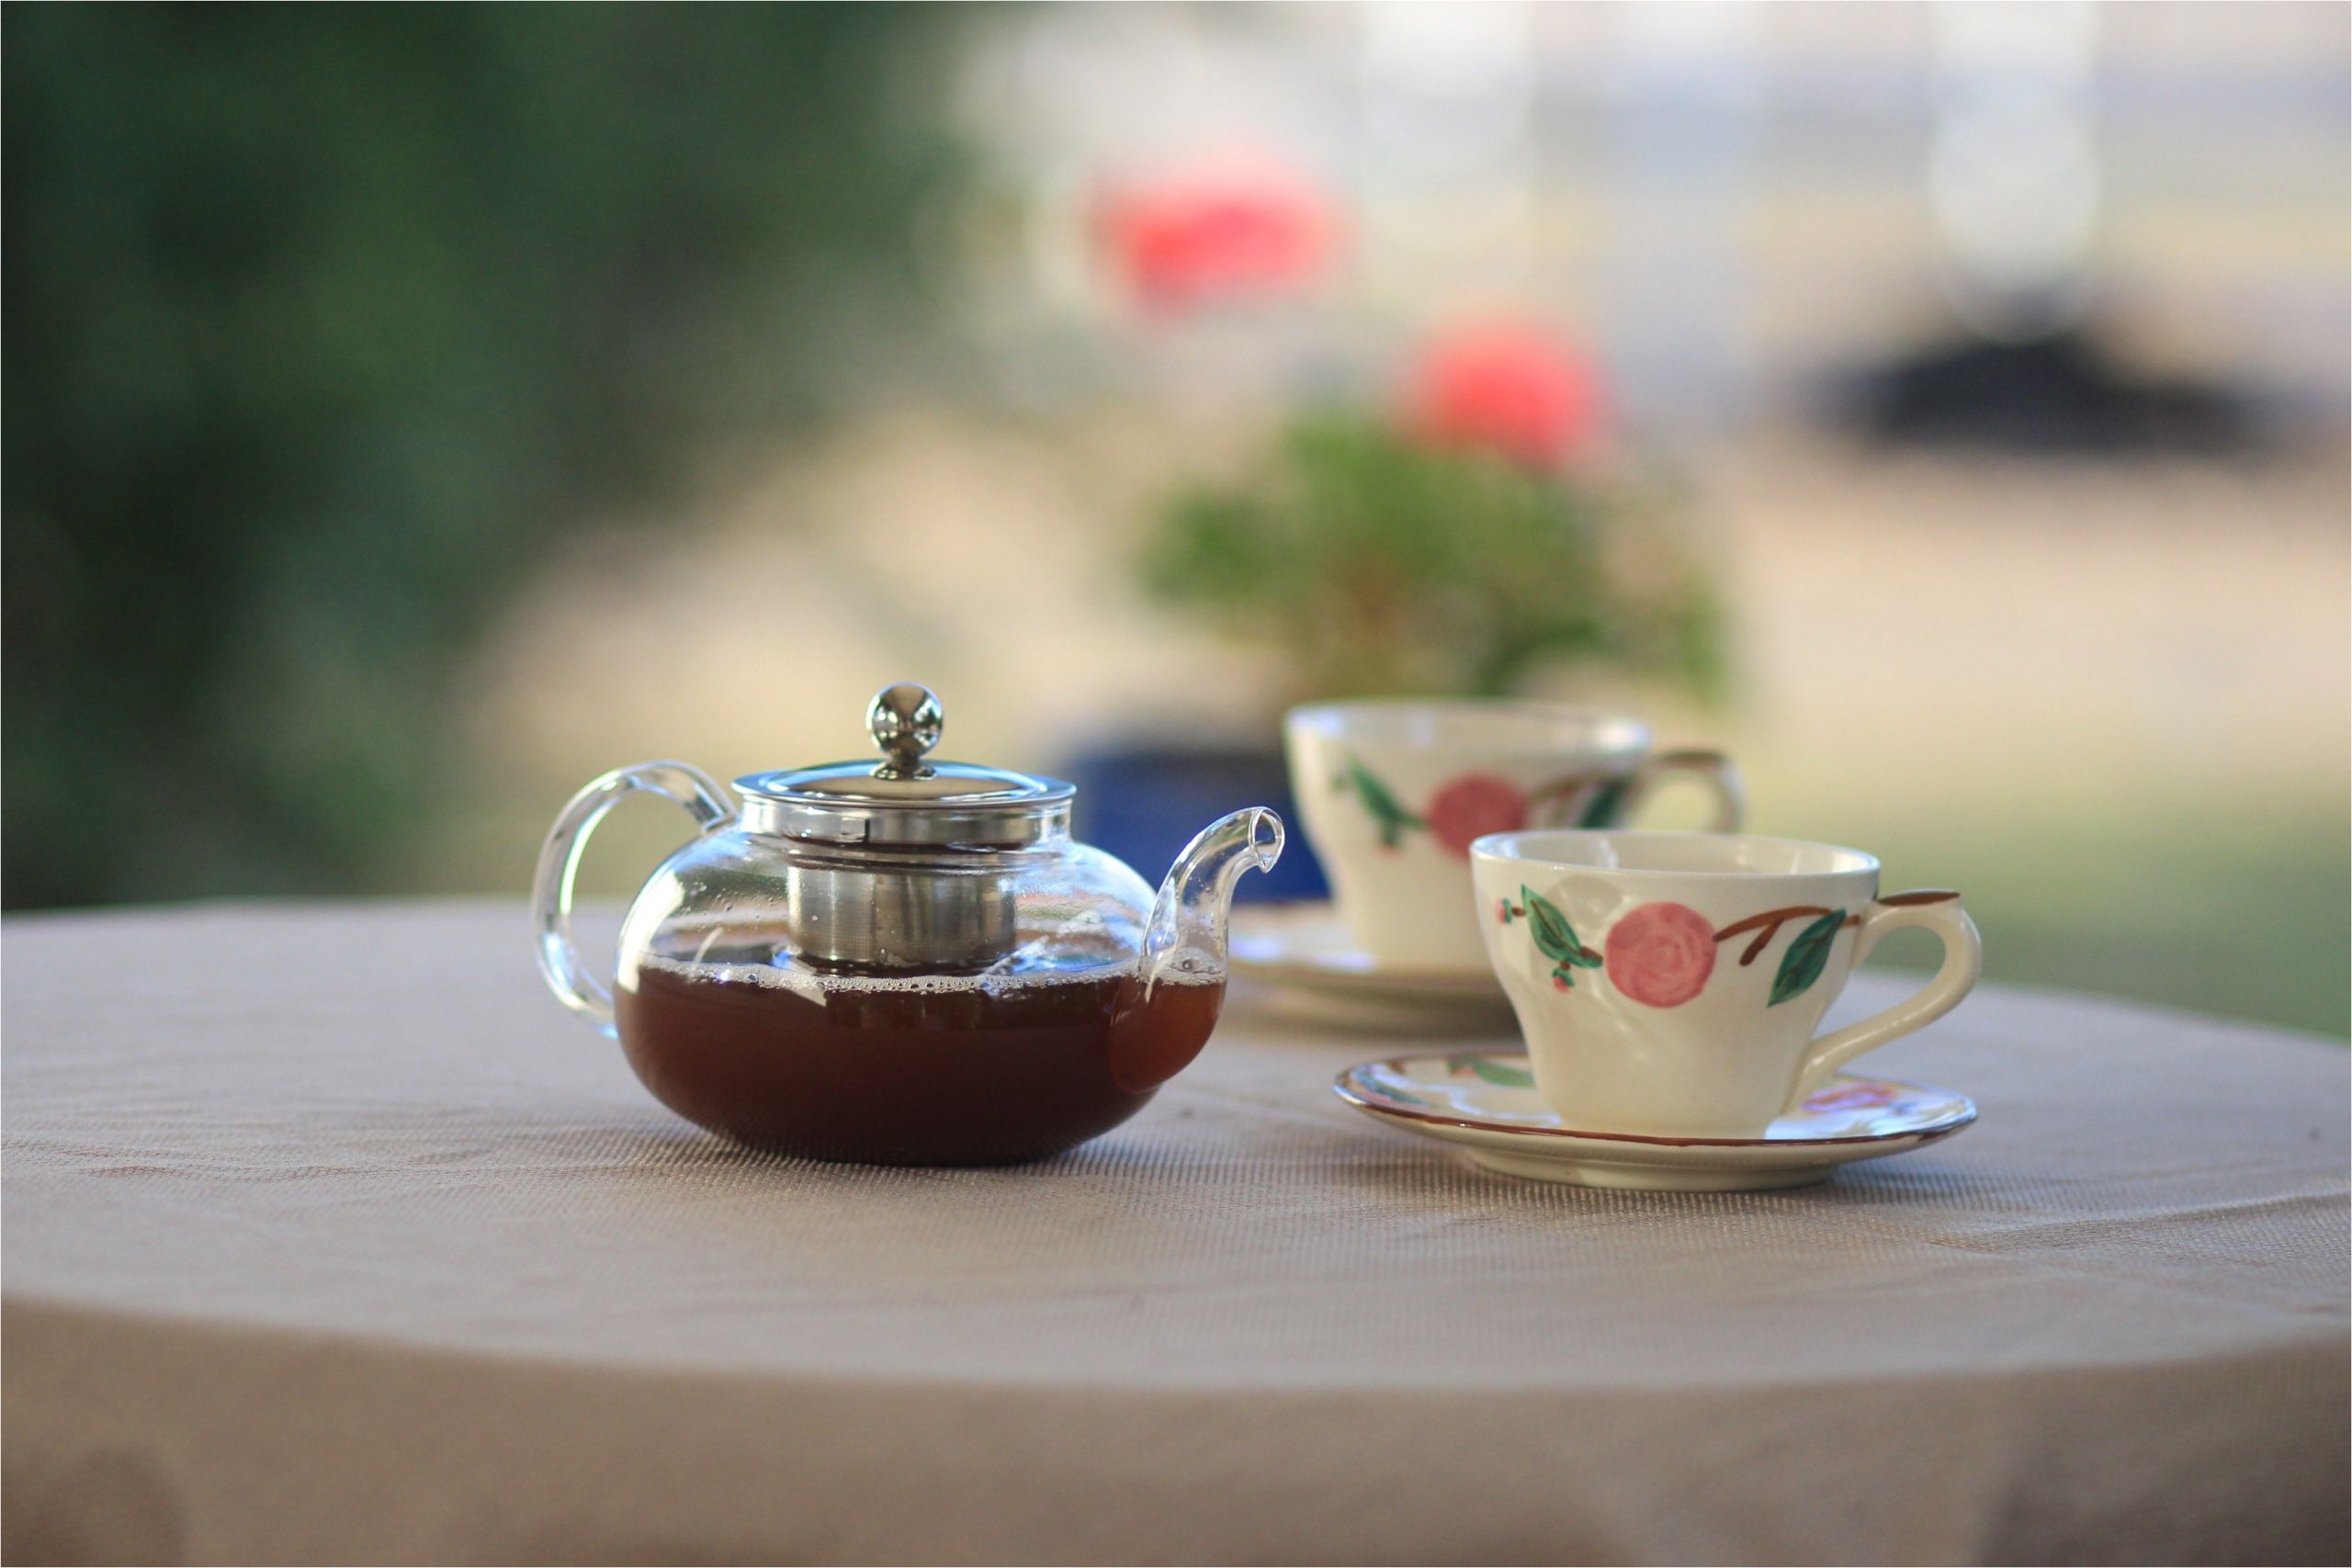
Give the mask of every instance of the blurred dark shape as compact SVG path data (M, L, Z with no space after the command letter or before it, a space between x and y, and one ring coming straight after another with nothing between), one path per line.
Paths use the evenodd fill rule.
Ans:
M1071 817L1073 835L1145 871L1172 863L1203 825L1233 811L1258 805L1273 807L1291 830L1282 859L1268 873L1241 879L1235 888L1236 902L1275 902L1326 897L1329 885L1302 832L1281 753L1262 748L1192 747L1146 740L1088 750L1066 762L1066 776L1079 788Z
M2222 389L2204 384L2142 376L2120 364L2090 332L2075 330L2028 342L1973 341L1923 349L1860 379L1852 400L1857 423L1869 438L1890 444L1977 447L2055 455L2163 451L2225 455L2251 446L2253 428L2238 403Z
M212 893L362 888L398 880L403 844L451 773L450 683L465 649L567 523L645 509L711 441L808 410L811 369L838 373L841 322L895 310L918 282L913 218L957 170L916 42L940 20L930 7L59 6L5 10L5 902L21 906Z

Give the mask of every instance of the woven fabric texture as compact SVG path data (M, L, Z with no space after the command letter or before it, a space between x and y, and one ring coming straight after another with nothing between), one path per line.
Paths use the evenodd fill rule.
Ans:
M743 1153L677 1122L638 1089L616 1048L552 1004L531 970L518 907L243 906L9 919L0 931L5 1078L5 1551L8 1560L417 1561L2342 1561L2347 1555L2347 1055L2340 1044L2078 997L1985 988L1943 1022L1867 1060L1867 1070L1967 1091L1983 1119L1960 1137L1792 1192L1711 1195L1593 1191L1488 1176L1349 1111L1326 1088L1352 1061L1443 1043L1289 1022L1241 992L1204 1056L1130 1124L1057 1162L987 1172L831 1167ZM1904 981L1864 975L1831 1021L1885 1004Z

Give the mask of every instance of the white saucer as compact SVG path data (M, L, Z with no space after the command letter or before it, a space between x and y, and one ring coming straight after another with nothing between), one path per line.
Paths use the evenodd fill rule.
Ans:
M1491 968L1483 962L1468 965L1400 965L1385 964L1355 947L1329 902L1236 905L1230 917L1228 951L1231 972L1305 998L1371 1010L1436 1014L1500 1025L1510 1020L1510 1005Z
M1841 1164L1906 1152L1956 1134L1976 1119L1976 1107L1967 1098L1946 1090L1842 1074L1757 1139L1682 1139L1574 1130L1536 1095L1525 1055L1513 1053L1473 1053L1408 1057L1365 1062L1340 1075L1333 1087L1343 1100L1396 1128L1460 1145L1474 1163L1495 1171L1539 1179L1592 1186L1673 1190L1734 1190L1792 1187L1824 1180Z

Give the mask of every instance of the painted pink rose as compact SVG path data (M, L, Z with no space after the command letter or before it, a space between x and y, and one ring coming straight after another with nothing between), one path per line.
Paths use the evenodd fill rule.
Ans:
M1713 924L1699 912L1679 903L1661 901L1640 906L1622 917L1608 933L1604 952L1606 972L1614 987L1633 999L1653 1007L1670 1008L1689 1000L1702 991L1714 966L1716 949Z
M1425 818L1434 839L1453 854L1466 859L1472 841L1484 834L1515 830L1526 825L1528 807L1526 796L1510 782L1490 775L1470 774L1450 781L1438 791L1426 810Z

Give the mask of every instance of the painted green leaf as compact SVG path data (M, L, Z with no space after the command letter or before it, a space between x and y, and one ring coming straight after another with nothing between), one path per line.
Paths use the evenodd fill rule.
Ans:
M1529 1069L1479 1058L1471 1065L1476 1075L1484 1081L1501 1087L1522 1089L1533 1089L1534 1077Z
M1782 958L1772 987L1768 1005L1777 1005L1803 994L1817 981L1826 967L1833 943L1844 922L1845 912L1841 908L1817 919L1800 931Z
M1579 961L1582 948L1573 929L1564 913L1554 904L1522 886L1522 898L1538 948L1545 956L1563 964Z
M1577 827L1585 829L1598 829L1612 826L1630 781L1627 777L1607 781L1594 794L1577 820Z
M1397 847L1404 829L1425 827L1423 820L1405 808L1376 776L1357 759L1350 758L1348 779L1378 825L1382 843L1388 848Z

